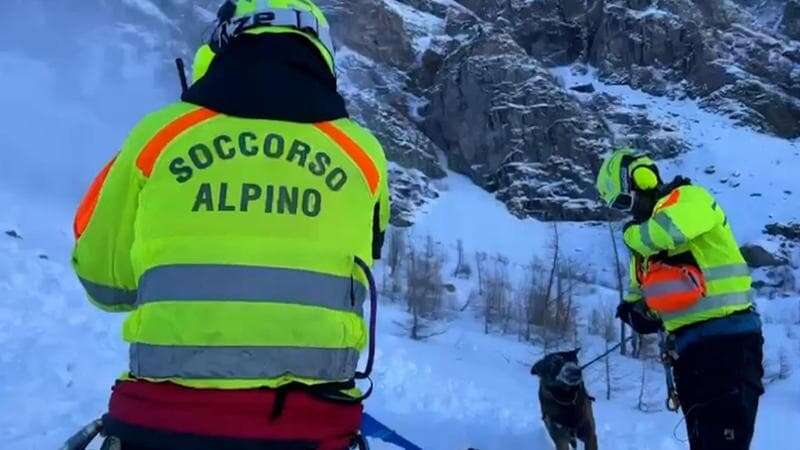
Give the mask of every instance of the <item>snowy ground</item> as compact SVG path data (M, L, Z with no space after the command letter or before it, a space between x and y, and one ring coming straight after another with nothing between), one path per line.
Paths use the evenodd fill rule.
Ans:
M95 311L84 299L68 267L63 262L40 259L38 253L25 247L25 242L0 234L0 371L0 448L11 450L52 449L78 426L103 412L110 384L125 366L126 351L119 339L120 317ZM411 342L396 323L406 317L399 305L381 306L375 395L366 403L371 414L426 449L551 449L542 424L536 398L537 380L529 375L530 364L542 354L540 349L518 342L513 336L483 335L481 324L467 312L442 326L448 332L424 342ZM601 448L647 450L679 450L687 447L672 436L676 426L678 437L686 437L679 416L662 410L646 414L636 410L642 363L616 355L612 358L614 385L611 401L606 401L602 365L593 366L585 375L591 392L598 398L595 411ZM787 430L782 424L800 422L800 384L793 379L771 383L762 404L754 450L787 448ZM800 351L797 329L787 325L798 320L798 298L761 302L766 321L768 372L776 370L778 350L783 346L795 362ZM647 371L649 401L659 407L663 398L662 373L653 365ZM580 300L585 310L596 304L613 300L615 293L600 288L588 290ZM582 332L579 338L584 361L602 350L600 340ZM393 447L377 443L377 449ZM800 368L793 362L795 372Z
M126 352L118 337L121 317L97 312L85 300L65 260L42 259L35 239L18 240L0 233L0 381L0 448L14 450L54 448L65 436L85 422L103 412L111 382L126 366ZM541 355L541 349L518 342L514 336L483 335L481 323L468 311L441 325L446 333L421 343L409 340L397 324L406 318L402 306L383 304L380 311L376 390L366 406L371 414L426 449L551 449L541 421L536 395L537 380L529 375L530 364ZM504 253L524 263L533 253L545 254L551 226L531 220L521 222L508 214L497 200L454 174L447 179L448 188L440 201L431 206L413 232L420 237L430 233L444 245L461 236L467 247ZM688 448L673 436L686 437L679 416L662 410L646 414L636 410L642 367L639 361L613 356L614 389L611 401L606 400L602 365L593 366L585 375L591 392L598 398L595 411L601 448L671 450ZM758 430L753 450L788 448L785 423L800 422L800 386L795 377L769 384L759 417ZM781 347L790 357L796 373L800 345L797 324L800 320L800 302L798 297L759 301L767 324L767 372L775 373ZM565 251L582 254L598 262L606 258L607 236L605 228L564 224ZM617 293L598 287L583 288L580 303L584 316L595 306L614 303ZM650 365L647 372L649 402L660 408L663 397L662 376L659 367ZM584 361L602 350L601 340L582 331L579 340ZM471 287L471 282L458 281L456 297L461 302ZM13 225L25 236L25 219L0 223L0 230ZM473 221L445 221L455 213L462 217L482 217ZM460 215L462 207L482 214ZM392 449L390 445L375 443L376 449ZM498 231L487 233L485 226Z

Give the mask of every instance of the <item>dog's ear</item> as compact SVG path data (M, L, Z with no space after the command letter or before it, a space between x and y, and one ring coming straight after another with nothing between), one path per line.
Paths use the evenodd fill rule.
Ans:
M575 349L574 350L569 352L569 354L574 356L577 357L579 352L580 352L581 348L579 347Z
M541 376L541 371L544 364L544 359L537 361L532 367L531 370L531 375L540 376Z

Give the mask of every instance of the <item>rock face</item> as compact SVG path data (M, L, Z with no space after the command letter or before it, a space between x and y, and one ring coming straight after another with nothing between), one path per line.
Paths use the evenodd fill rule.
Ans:
M506 202L516 215L577 219L581 214L568 214L564 199L587 198L592 195L591 176L585 177L579 171L562 177L575 162L579 168L596 166L601 153L609 148L608 133L600 119L557 85L553 77L518 45L511 36L494 30L486 30L447 58L434 80L430 104L426 111L426 131L447 154L450 168L469 176L478 184L498 192L498 198Z
M416 209L437 197L434 180L446 176L445 168L462 173L503 201L516 216L553 220L594 220L607 218L608 212L597 203L592 180L602 154L615 146L629 145L660 158L675 156L687 148L671 122L651 116L646 108L627 107L618 99L586 85L569 86L558 76L568 64L573 72L595 71L604 82L630 85L654 95L698 99L702 107L725 114L744 125L785 138L800 138L800 4L798 0L317 0L331 22L336 45L339 82L353 116L376 133L393 163L394 224L411 224ZM194 2L170 2L161 7L162 17L142 2L111 2L123 22L158 31L152 45L165 46L165 60L177 53L188 57L213 16L220 0L202 0Z
M776 223L766 225L764 232L769 235L782 237L790 241L800 242L800 224L796 223L782 224Z
M430 180L427 176L416 170L409 170L394 166L389 169L389 176L390 188L393 202L392 223L396 226L409 226L413 224L416 211L427 202L438 197L438 192L433 188Z
M800 1L796 0L788 0L786 4L781 22L781 26L787 36L796 40L800 40Z
M598 68L602 77L607 80L630 85L656 95L704 97L714 96L703 104L710 109L732 115L743 123L788 139L800 136L799 72L798 47L760 24L759 16L753 15L764 5L738 8L723 0L549 0L530 2L511 0L502 9L492 8L493 2L486 2L482 9L485 15L508 21L519 31L514 34L523 47L545 64L561 64L582 61ZM782 22L787 34L800 24L791 17L800 17L800 12L792 7L799 0L792 0L786 7Z

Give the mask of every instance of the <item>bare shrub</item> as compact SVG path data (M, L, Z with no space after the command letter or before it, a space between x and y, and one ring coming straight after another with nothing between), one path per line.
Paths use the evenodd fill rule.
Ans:
M410 317L406 324L401 324L408 332L410 337L415 340L421 340L443 333L439 331L434 331L435 321L443 317L446 290L442 275L442 271L445 261L444 255L437 247L431 236L427 236L424 244L421 248L417 248L413 245L409 247L407 257L405 296Z
M511 285L509 279L508 268L509 262L508 258L502 255L496 255L492 260L492 266L484 275L485 290L483 297L483 306L484 332L488 334L492 326L498 325L503 333L507 333L513 316L513 306L511 300Z
M392 301L401 295L403 287L404 275L402 269L407 257L407 231L403 228L395 227L391 227L388 237L388 248L386 260L390 281L390 286L384 289Z
M567 339L577 340L577 306L573 299L577 286L583 284L589 278L576 261L561 257L557 224L554 224L550 248L552 253L547 262L535 259L525 268L525 273L516 289L518 306L516 309L522 317L518 320L520 338L531 342L537 338L542 340L546 351L555 343L562 343Z
M455 268L453 274L454 278L468 279L471 277L472 271L472 267L466 259L464 252L463 241L458 238L456 246L456 253L457 259Z
M478 279L478 295L484 295L485 279L485 266L487 258L487 254L484 252L476 252L475 254L477 275Z

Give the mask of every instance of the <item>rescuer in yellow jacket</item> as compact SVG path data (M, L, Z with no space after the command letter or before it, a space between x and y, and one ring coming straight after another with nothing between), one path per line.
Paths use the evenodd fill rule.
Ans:
M763 391L761 379L763 375L761 322L752 302L750 271L742 255L724 211L707 190L682 177L664 184L654 161L627 148L615 152L604 161L597 178L597 188L603 200L611 207L630 213L634 218L624 227L624 242L631 254L630 287L616 314L639 333L646 334L666 329L680 403L685 413L691 450L747 450L752 437L759 397Z
M299 448L344 449L355 439L362 413L357 391L353 389L359 355L369 339L361 308L368 292L368 267L378 258L389 217L387 163L383 150L372 134L350 119L336 87L335 65L328 23L319 8L307 0L242 0L223 2L210 41L198 50L193 66L194 80L182 100L144 117L91 186L76 215L73 266L91 301L102 310L127 313L122 336L130 345L130 367L116 385L104 424L107 432L126 450L145 448L151 450L241 448Z

